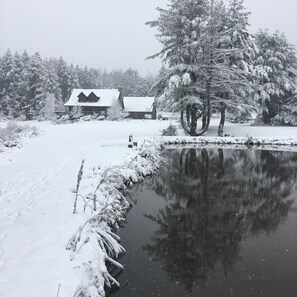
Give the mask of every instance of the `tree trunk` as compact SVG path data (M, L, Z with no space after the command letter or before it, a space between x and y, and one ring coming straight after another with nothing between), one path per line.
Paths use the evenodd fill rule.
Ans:
M206 125L206 113L204 109L202 117L202 125L201 129L203 130Z
M225 173L224 168L224 154L223 149L218 149L219 162L218 167L218 171L217 178L221 178L224 174Z
M196 136L197 122L197 106L193 104L191 107L191 115L190 132L190 136Z
M224 126L225 120L225 114L226 106L223 104L222 104L220 109L221 117L218 129L218 136L223 137Z
M190 117L191 119L191 106L189 103L186 107L186 112L187 126L190 127L191 123L190 124L191 120Z
M263 124L267 125L270 124L270 117L268 112L264 111L263 110L262 116L263 120Z

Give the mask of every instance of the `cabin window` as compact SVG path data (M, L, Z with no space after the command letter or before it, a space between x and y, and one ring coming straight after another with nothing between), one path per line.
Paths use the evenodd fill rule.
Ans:
M88 97L82 92L78 95L78 102L87 102L88 100L87 101Z
M88 102L98 102L98 101L100 97L96 96L93 92L91 92L88 97Z

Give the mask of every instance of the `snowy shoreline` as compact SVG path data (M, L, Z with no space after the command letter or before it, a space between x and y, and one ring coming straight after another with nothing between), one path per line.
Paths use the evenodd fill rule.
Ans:
M164 146L168 147L173 146L187 145L200 146L204 147L207 146L215 146L223 148L230 148L230 149L239 147L243 148L264 149L297 151L297 138L286 138L264 137L202 137L196 137L170 136L172 137L159 138L160 143Z
M84 198L85 203L84 212L88 203L86 199L93 200L91 214L85 223L78 228L67 244L66 249L70 251L74 269L79 270L83 280L77 286L74 297L83 296L92 296L100 297L105 296L105 287L112 288L113 286L120 287L119 282L108 272L107 263L120 270L124 269L122 265L115 260L127 251L120 244L120 239L115 233L119 228L119 224L125 220L124 217L131 206L126 199L127 190L134 184L143 181L144 177L155 173L159 166L162 159L160 155L160 145L152 139L145 139L139 148L134 149L135 155L121 165L116 165L105 168L104 171L94 176L97 180L97 185L95 189ZM82 177L82 169L78 176ZM98 209L96 204L101 205Z

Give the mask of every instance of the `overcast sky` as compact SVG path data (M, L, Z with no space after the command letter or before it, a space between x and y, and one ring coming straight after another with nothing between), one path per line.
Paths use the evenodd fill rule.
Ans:
M1 56L8 48L13 52L18 51L22 53L25 49L31 54L38 50L43 57L58 57L63 56L67 62L81 65L85 65L110 70L120 68L124 70L130 67L138 70L141 74L156 73L160 67L160 61L145 61L146 57L157 52L161 48L154 36L155 31L143 23L147 21L156 19L158 15L154 7L158 6L165 7L168 0L0 0L0 52ZM290 43L297 45L297 0L245 0L245 6L252 13L250 17L251 32L255 32L260 28L268 28L273 31L277 29L285 33Z

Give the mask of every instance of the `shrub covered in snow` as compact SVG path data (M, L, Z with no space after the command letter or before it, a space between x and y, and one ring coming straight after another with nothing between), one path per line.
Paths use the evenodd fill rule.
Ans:
M8 123L7 121L7 126L4 128L0 128L0 148L1 150L1 146L10 147L17 147L21 146L21 137L23 136L34 137L39 135L39 132L37 128L33 126L28 126L18 125L17 122L13 121L9 121Z
M124 119L128 114L124 112L123 111L121 106L119 102L117 101L115 101L108 110L107 113L107 120L116 121Z
M170 122L169 126L161 131L161 135L164 136L176 136L177 134L177 127L171 123Z

